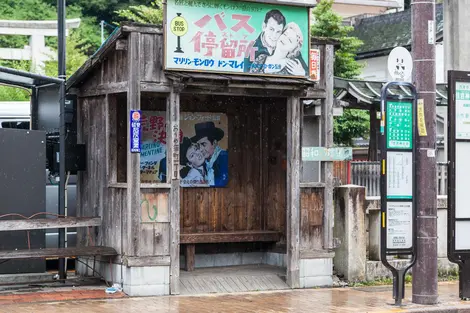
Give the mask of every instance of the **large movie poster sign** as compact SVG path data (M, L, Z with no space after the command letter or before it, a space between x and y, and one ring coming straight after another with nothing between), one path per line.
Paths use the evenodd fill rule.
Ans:
M290 6L227 0L167 0L165 63L166 69L239 73L262 75L275 75L308 77L309 73L309 19L308 8Z
M226 115L221 113L180 112L180 175L182 187L225 187L228 182L228 124ZM141 183L163 183L167 182L166 138L166 113L158 111L142 111L141 163Z

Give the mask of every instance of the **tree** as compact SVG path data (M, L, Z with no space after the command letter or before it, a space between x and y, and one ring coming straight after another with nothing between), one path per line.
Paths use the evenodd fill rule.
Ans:
M74 18L79 17L82 19L80 27L77 29L71 30L66 43L67 65L67 75L70 75L80 67L87 59L86 54L96 50L100 44L99 31L98 27L93 26L94 19L89 17L82 18L82 14L80 8L70 5L67 9L67 18ZM0 2L0 19L13 20L57 20L57 15L56 6L50 5L42 0L4 0ZM0 101L28 101L30 96L25 90L18 88L4 86L0 86ZM0 47L21 48L28 44L28 40L26 36L0 36ZM31 63L30 61L20 61L0 60L0 65L22 70L29 71ZM56 60L50 62L46 62L45 69L46 74L50 76L56 77L58 72ZM46 37L46 45L56 50L58 41L56 37Z
M340 47L335 53L334 75L338 77L350 79L357 78L360 74L363 66L355 60L357 50L363 43L357 38L350 35L354 27L349 26L342 25L342 17L337 14L332 10L333 0L321 0L312 11L314 22L311 28L311 35L315 37L325 37L335 39L339 41ZM334 143L342 145L353 145L353 138L363 137L367 137L369 132L369 115L366 111L351 109L345 109L343 116L335 118L334 125Z
M162 0L154 0L150 6L141 5L135 6L129 6L129 8L117 11L116 12L119 17L128 21L143 23L160 25L163 21L163 12L162 8L163 8Z

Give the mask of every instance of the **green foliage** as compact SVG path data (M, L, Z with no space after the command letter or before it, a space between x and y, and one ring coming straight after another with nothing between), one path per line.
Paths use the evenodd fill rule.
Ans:
M30 97L30 95L28 91L24 89L15 87L5 86L0 85L0 101L29 101Z
M24 89L20 88L12 87L8 86L0 85L0 101L28 101L30 97L29 92ZM25 70L25 71L29 70L31 61L19 61L1 60L0 58L0 66L5 66L21 70Z
M163 7L162 0L154 0L150 6L143 5L131 6L127 9L116 11L117 15L122 19L129 21L150 24L156 24L160 25L163 21Z
M57 20L56 0L53 5L44 0L2 0L0 3L0 19L11 20ZM95 17L84 17L80 6L69 5L66 10L67 18L81 18L81 22L80 27L76 30L79 34L80 40L78 46L83 52L90 53L97 49L101 45L99 25ZM21 48L28 44L28 40L26 36L16 36L0 35L0 47ZM57 37L48 37L45 44L52 47L57 47ZM88 47L85 52L83 47Z
M83 53L81 51L79 47L80 45L80 33L76 31L72 31L67 38L66 47L66 74L68 78L87 60L87 56ZM47 76L57 76L58 72L58 61L49 61L51 62L46 62L45 71ZM87 45L81 48L86 50Z
M83 17L80 7L71 5L67 7L67 18L81 18L81 23L79 28L70 31L66 44L67 52L66 50L67 59L66 64L68 77L77 70L87 59L86 55L95 51L100 45L100 35L98 23L94 17ZM53 5L44 0L4 0L0 2L0 19L11 20L57 20L56 1ZM21 88L17 88L4 86L0 86L0 101L27 101L29 98L29 93ZM29 43L27 36L8 36L0 35L0 47L17 48L22 48ZM30 71L31 61L18 61L0 60L0 65L22 70ZM58 72L57 61L46 62L45 69L46 75L56 77ZM57 51L57 37L46 37L46 43L52 50Z
M103 20L109 23L119 21L119 18L115 11L126 9L130 6L135 5L150 5L151 0L67 0L67 4L80 7L84 16L94 17L98 22ZM55 6L57 0L43 0L43 1Z
M345 78L354 78L361 74L362 65L355 61L357 49L361 47L363 43L358 38L349 36L353 29L351 26L344 26L342 23L342 17L332 10L333 0L321 0L318 4L312 11L315 21L311 27L311 35L317 37L325 37L339 40L340 44L340 48L335 53L335 63L334 70L335 76Z
M334 142L341 145L352 146L354 138L367 137L369 132L369 116L367 112L362 110L352 109L345 109L342 116L336 117L334 123Z
M342 23L342 17L332 10L333 0L321 0L312 11L315 21L311 27L311 34L315 37L324 37L338 40L340 44L340 48L336 50L335 54L334 75L338 77L350 79L355 78L360 75L363 66L355 60L357 50L363 45L362 41L355 37L349 36L353 29L351 26L344 26ZM359 110L345 109L343 116L335 118L334 125L334 142L339 145L345 145L352 146L354 138L363 137L367 137L369 130L369 113Z

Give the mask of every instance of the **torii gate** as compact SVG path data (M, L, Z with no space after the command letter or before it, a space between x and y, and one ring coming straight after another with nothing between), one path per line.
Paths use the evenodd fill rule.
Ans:
M0 20L0 35L22 35L29 36L29 46L25 46L23 49L13 48L0 48L0 59L13 60L31 60L31 72L40 74L44 74L45 69L44 66L46 61L52 60L56 59L56 52L45 46L45 36L58 37L58 29L56 20L44 21L33 21L11 20ZM80 18L70 19L66 21L66 35L68 35L68 30L71 29L78 28L80 24Z

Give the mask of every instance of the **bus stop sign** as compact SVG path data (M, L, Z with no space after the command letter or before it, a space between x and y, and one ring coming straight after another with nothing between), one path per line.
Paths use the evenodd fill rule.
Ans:
M412 84L403 82L391 82L382 87L381 104L381 123L380 136L381 158L381 261L392 272L394 279L394 297L396 305L400 305L404 296L405 273L412 267L416 260L416 199L415 162L416 148L415 144L416 126L416 90ZM389 263L387 257L394 255L411 256L411 262L402 268L396 268ZM407 96L403 96L391 90L395 88L408 88L412 92Z

